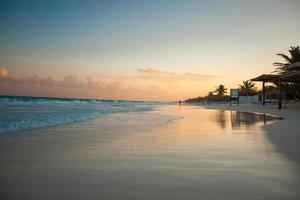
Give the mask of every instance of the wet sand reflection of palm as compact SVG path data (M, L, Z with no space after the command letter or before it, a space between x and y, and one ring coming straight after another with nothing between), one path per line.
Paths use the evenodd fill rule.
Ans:
M233 111L229 111L219 110L221 111L217 112L216 121L222 129L224 129L228 127L229 123L230 123L232 129L237 129L241 127L248 127L256 125L266 124L269 122L280 119L281 118L274 117L269 115L246 112Z
M217 121L222 129L225 129L227 127L226 124L228 120L227 111L222 110L221 109L219 113L218 111L217 120Z

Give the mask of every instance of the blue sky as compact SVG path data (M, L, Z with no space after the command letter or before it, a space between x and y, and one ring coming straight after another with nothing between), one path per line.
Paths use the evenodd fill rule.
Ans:
M44 0L32 1L15 1L1 0L0 5L0 21L1 27L0 36L0 66L5 66L11 74L17 76L35 74L60 78L72 74L82 78L92 75L128 76L134 74L138 68L146 68L150 67L177 73L193 73L222 76L224 81L239 73L239 79L246 79L258 73L269 72L273 70L272 63L279 60L274 54L287 51L290 45L300 45L299 1L183 1L81 1L77 0L59 1L48 1ZM237 84L239 80L235 79L232 84Z

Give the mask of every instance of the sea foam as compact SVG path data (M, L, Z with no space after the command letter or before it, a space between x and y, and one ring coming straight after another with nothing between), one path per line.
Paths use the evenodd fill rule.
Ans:
M156 102L138 101L110 100L79 99L59 98L26 97L25 97L0 96L0 133L12 132L31 129L48 127L58 125L88 120L93 118L112 113L127 112L137 112L150 111L160 104Z

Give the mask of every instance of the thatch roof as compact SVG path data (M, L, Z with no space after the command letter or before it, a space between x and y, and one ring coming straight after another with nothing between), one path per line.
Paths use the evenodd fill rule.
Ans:
M282 75L276 74L265 74L261 75L255 78L249 80L253 81L257 81L270 82L275 82L279 80L279 77Z
M289 66L289 71L286 72L282 74L264 74L252 79L249 80L253 81L270 82L278 82L279 80L283 82L300 82L300 62L298 62Z

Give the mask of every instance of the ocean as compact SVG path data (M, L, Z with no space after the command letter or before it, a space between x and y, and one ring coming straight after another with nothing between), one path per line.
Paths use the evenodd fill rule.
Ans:
M138 101L116 100L105 100L87 99L65 98L29 97L31 96L0 96L0 134L25 130L48 127L65 124L84 121L105 115L113 113L136 112L142 112L154 110L157 106L168 104L163 102Z

